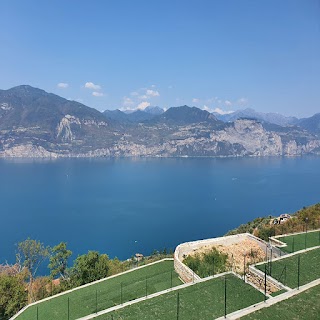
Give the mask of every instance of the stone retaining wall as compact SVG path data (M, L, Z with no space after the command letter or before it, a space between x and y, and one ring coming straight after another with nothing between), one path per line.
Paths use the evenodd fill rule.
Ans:
M181 249L179 247L181 246L178 246L175 251L174 254L174 266L175 270L178 274L182 281L186 283L197 281L201 279L198 275L193 272L190 268L183 263L182 262L179 257L181 253Z
M249 271L246 275L247 281L252 283L253 284L259 289L262 291L264 291L265 282L265 278L264 273L263 273L259 270L258 270L251 266L249 266ZM268 276L267 275L266 284L266 293L269 294L284 289L284 286L280 283L274 279Z
M208 239L189 242L183 243L178 245L174 253L174 266L176 271L184 282L189 282L198 280L201 278L197 275L194 272L182 262L185 257L196 250L208 245L212 246L217 245L230 245L241 242L243 240L248 238L255 241L263 250L270 254L271 252L267 242L264 241L248 233L241 234L233 235L228 236Z

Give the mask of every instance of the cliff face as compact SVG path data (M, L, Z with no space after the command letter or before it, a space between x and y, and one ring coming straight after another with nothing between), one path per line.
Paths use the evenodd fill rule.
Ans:
M176 127L153 127L141 125L136 131L134 126L123 132L112 129L105 136L98 130L107 127L103 124L94 122L86 123L80 119L67 116L61 120L56 129L56 142L37 138L37 133L41 135L41 128L20 128L1 135L0 146L0 157L96 157L107 156L121 157L142 156L165 157L206 156L224 157L233 156L293 156L307 154L320 154L320 140L304 132L289 133L269 132L261 124L253 120L238 120L225 128L216 130L209 125L202 123ZM87 125L87 132L97 130L98 134L84 139L77 133Z
M5 91L0 91L0 157L99 157L103 156L120 157L142 156L165 157L208 156L219 157L242 156L293 156L305 154L320 154L320 141L315 135L297 127L291 127L271 126L252 119L241 119L231 123L223 123L207 112L196 108L183 107L170 109L166 112L150 120L134 123L113 122L96 110L28 86L23 86Z

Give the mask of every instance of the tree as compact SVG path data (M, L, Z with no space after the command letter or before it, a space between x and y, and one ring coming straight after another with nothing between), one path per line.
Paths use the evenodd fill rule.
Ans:
M21 259L23 265L28 271L29 282L28 297L29 302L34 302L33 291L33 280L41 263L48 257L49 253L49 248L44 246L40 241L34 240L29 238L24 241L18 244L18 254L19 260Z
M104 254L100 254L96 251L89 251L88 253L80 256L74 261L74 265L71 271L70 276L70 280L74 286L82 285L108 276L109 272L109 259L108 255Z
M50 262L48 266L50 270L50 274L53 279L59 275L64 281L66 278L66 274L68 259L72 254L72 251L71 251L67 249L67 245L65 242L61 242L61 243L54 247L53 247L51 251Z
M8 319L16 313L23 307L26 305L27 298L27 294L25 290L24 280L26 276L22 273L17 275L11 275L4 273L0 273L0 319Z
M264 227L259 230L259 237L264 240L267 241L269 241L269 237L275 236L275 228L269 227Z
M116 257L113 259L109 260L108 267L109 265L108 275L112 275L125 271L127 269L126 264L122 262Z

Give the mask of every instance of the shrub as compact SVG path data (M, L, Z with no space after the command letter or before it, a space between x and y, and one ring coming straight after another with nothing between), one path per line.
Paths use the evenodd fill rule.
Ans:
M227 263L228 255L220 252L215 248L214 248L209 251L204 253L197 253L193 256L187 256L183 261L186 265L198 275L203 278L208 276L226 271L227 267Z

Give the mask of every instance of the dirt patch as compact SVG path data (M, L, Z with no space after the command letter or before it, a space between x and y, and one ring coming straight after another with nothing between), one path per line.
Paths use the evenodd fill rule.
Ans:
M212 245L206 245L200 248L193 251L190 255L193 256L196 254L200 254L208 252L214 248L215 248L220 252L228 255L227 268L239 274L243 274L245 265L246 271L248 273L248 265L254 264L263 261L265 258L265 251L261 249L259 245L256 241L247 238L236 243L223 245L222 244Z

